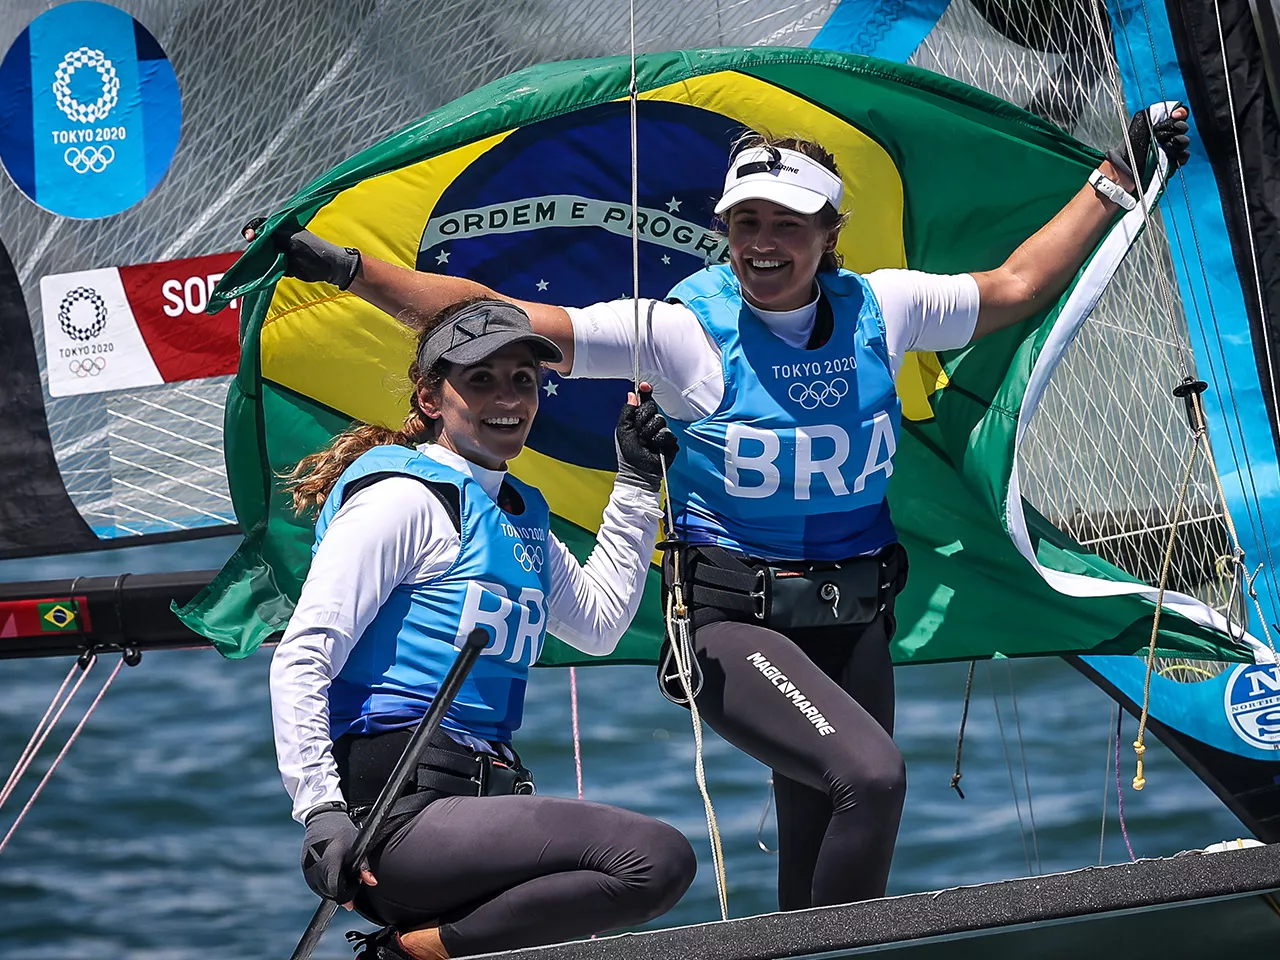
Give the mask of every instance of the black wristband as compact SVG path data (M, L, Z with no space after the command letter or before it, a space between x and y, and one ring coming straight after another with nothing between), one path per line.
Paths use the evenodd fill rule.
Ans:
M343 801L331 801L319 804L309 810L304 820L304 825L312 819L318 813L335 811L346 813L348 810L347 804Z

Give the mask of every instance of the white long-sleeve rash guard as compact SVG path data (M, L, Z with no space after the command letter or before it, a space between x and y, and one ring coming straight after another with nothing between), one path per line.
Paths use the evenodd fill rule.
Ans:
M654 398L668 418L692 422L717 410L724 395L724 371L719 347L685 304L639 300L642 321L639 347L640 377L652 385ZM940 275L902 269L883 269L864 275L882 310L892 375L896 377L906 352L954 349L966 345L974 335L979 309L979 285L971 274ZM574 329L574 360L569 377L632 378L636 352L633 300L625 299L568 310ZM817 297L809 304L794 311L776 312L751 308L780 340L793 348L804 348L816 324Z
M343 800L330 737L327 688L392 590L402 583L428 583L450 567L460 550L460 539L443 504L419 480L395 476L358 491L336 513L315 556L295 610L271 663L270 683L273 723L279 768L299 823L316 804ZM549 541L551 591L548 601L548 631L590 656L610 654L633 618L640 601L661 515L657 493L616 483L603 515L596 546L584 565L552 534ZM438 445L422 445L421 452L476 479L495 499L506 472L487 470Z

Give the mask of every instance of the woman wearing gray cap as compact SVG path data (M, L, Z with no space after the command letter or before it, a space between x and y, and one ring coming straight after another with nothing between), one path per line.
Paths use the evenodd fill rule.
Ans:
M664 823L612 806L533 795L533 780L509 744L521 721L527 675L548 629L582 651L599 656L611 652L636 612L654 547L659 511L660 452L672 458L677 444L646 388L622 410L616 434L618 474L591 557L581 565L549 530L549 507L537 490L506 474L507 462L521 451L538 407L541 364L561 362L561 349L532 330L525 311L502 300L478 299L451 305L430 321L419 336L408 416L401 431L357 425L299 464L290 478L297 512L318 511L313 561L294 614L271 663L271 696L278 759L295 817L306 826L302 866L308 883L319 895L353 905L385 929L364 940L363 959L455 957L559 941L647 921L674 906L692 881L697 861L684 835ZM492 637L457 697L417 774L415 791L398 801L357 882L341 869L357 837L356 821L372 806L467 635L478 626Z
M1036 314L1060 295L1121 208L1135 205L1133 178L1117 152L1100 166L1063 209L994 270L948 277L887 268L864 276L842 269L836 251L844 186L832 156L816 143L752 136L733 155L716 212L728 225L728 263L707 267L674 287L664 301L640 301L643 323L636 343L633 301L623 300L576 309L522 302L535 328L561 346L565 376L631 378L635 358L683 446L669 473L682 588L691 608L694 653L705 681L696 699L703 717L726 739L771 767L777 796L780 906L787 909L854 901L884 895L905 791L904 761L892 739L894 692L889 643L895 628L894 598L906 580L906 559L890 519L886 490L894 465L901 411L893 381L906 351L954 349ZM303 232L287 239L288 268L304 278L334 281L394 315L406 307L426 310L459 297L493 293L467 279L417 273L345 250ZM1144 162L1152 145L1164 150L1175 166L1187 158L1186 110L1152 126L1144 110L1135 116L1127 138Z

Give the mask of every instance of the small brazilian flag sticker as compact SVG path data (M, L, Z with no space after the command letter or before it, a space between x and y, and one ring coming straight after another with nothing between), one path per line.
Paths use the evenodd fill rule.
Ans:
M76 615L69 606L61 602L49 602L38 604L38 613L42 632L57 632L73 630L77 629Z

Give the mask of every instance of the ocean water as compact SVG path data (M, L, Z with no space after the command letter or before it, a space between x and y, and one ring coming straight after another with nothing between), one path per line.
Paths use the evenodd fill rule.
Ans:
M317 904L298 870L301 835L274 766L267 686L269 650L235 663L208 651L148 653L137 667L123 668L0 858L0 957L16 960L278 958L289 955ZM909 787L889 893L899 894L1123 861L1130 858L1117 816L1112 703L1064 662L1050 659L978 664L963 756L963 800L950 788L967 664L899 668L897 738L907 759ZM687 833L700 855L700 876L682 902L654 925L674 925L717 919L718 908L701 801L694 780L694 749L688 713L659 696L649 667L600 667L577 671L585 795L666 819ZM1167 855L1241 835L1243 828L1196 778L1155 742L1147 753L1147 790L1132 792L1134 722L1126 717L1121 756L1125 828L1137 857ZM772 816L765 816L768 771L707 731L706 769L726 853L730 914L741 917L775 909L774 870ZM519 747L544 794L576 795L568 671L540 669L533 674ZM68 660L0 661L0 770L7 774L71 665ZM0 580L216 566L230 549L226 540L177 547L122 551L74 559L0 562ZM46 747L0 813L0 834L5 832L116 661L106 657L93 670ZM350 957L342 931L369 926L341 910L315 957Z

